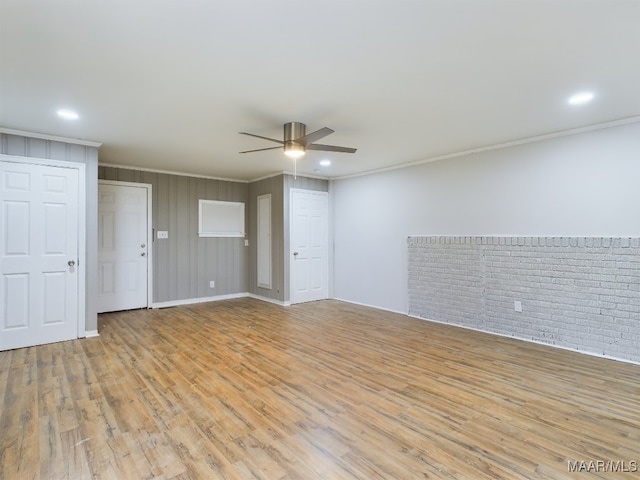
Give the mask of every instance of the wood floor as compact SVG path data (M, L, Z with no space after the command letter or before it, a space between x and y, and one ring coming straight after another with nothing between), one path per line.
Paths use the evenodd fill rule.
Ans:
M284 308L248 298L191 306L100 315L98 337L0 353L0 479L7 479L286 479L569 478L638 478L640 457L640 367L432 323L336 301L317 302Z

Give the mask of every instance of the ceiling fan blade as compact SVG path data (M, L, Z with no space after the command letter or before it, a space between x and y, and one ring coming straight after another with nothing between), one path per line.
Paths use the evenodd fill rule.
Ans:
M305 135L305 136L299 138L294 140L296 144L297 143L305 146L310 144L320 139L325 137L334 132L335 131L327 127L323 127L323 128Z
M244 132L238 132L241 134L258 138L267 140L278 143L283 144L284 144L284 141L271 138L258 135L250 133Z
M328 145L314 144L308 144L306 147L307 150L323 151L327 151L345 153L354 153L358 150L356 148L344 147Z
M244 151L238 152L241 153L249 153L263 151L279 149L282 149L281 145L277 147L271 147L259 149Z

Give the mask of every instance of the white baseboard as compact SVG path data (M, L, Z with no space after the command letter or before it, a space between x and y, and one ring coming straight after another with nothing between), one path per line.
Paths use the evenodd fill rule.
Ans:
M343 302L375 309L403 315L407 315L407 311L402 311L385 308L379 306L358 302L334 297L331 299Z
M177 306L195 304L199 303L212 302L231 299L247 297L249 294L242 292L244 293L229 294L209 297L203 297L170 301L160 302L154 302L151 306L151 308L165 308Z
M240 298L252 298L285 307L290 306L290 302L283 302L283 301L266 297L246 292L239 293L207 297L203 297L161 302L156 302L151 305L151 308L164 308L201 303Z
M502 337L546 346L550 347L578 353L594 357L617 361L631 364L640 365L640 363L632 360L618 358L613 356L600 354L583 350L552 344L542 342L531 339L494 332L458 324L439 321L425 318L414 315L407 314L408 317L428 322L446 325L487 334L492 335L496 335Z
M252 298L281 306L286 307L290 306L291 304L290 302L286 302L276 299L274 299L254 294L250 293L247 293L246 296L250 298Z
M97 336L99 336L98 330L88 330L86 331L85 332L85 338L99 337Z

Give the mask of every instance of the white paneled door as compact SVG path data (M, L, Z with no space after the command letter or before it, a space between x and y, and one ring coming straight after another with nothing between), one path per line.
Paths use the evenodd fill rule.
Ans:
M290 206L290 303L299 303L324 299L328 298L328 194L324 192L291 189Z
M0 226L1 277L0 288L0 350L12 349L78 338L79 306L79 214L79 174L77 169L15 162L2 162L0 164Z
M148 243L148 209L149 185L119 184L115 182L99 182L98 214L98 264L99 280L98 309L99 313L140 308L148 307L148 262L150 249Z

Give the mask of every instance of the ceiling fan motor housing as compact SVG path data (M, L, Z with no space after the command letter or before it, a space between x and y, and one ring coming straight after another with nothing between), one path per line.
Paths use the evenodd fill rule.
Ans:
M284 142L292 142L300 138L305 136L306 132L306 126L304 123L296 122L289 122L284 124Z

